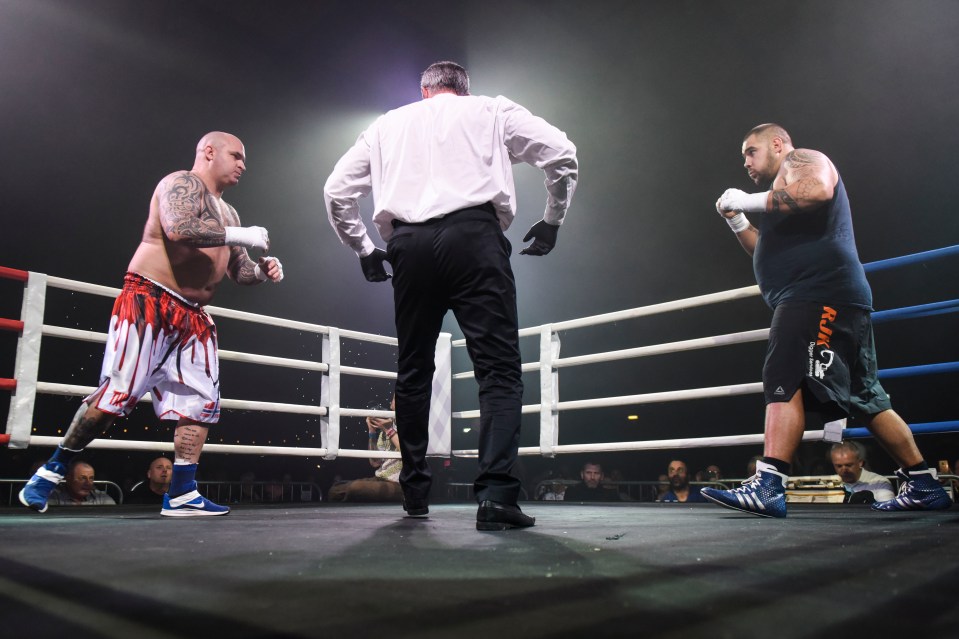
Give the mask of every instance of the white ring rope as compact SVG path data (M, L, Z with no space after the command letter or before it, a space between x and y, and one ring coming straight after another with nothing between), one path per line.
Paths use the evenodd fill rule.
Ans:
M553 367L558 368L588 364L605 362L702 349L719 346L762 341L768 338L769 328L715 336L607 352L557 359L552 362ZM523 364L522 371L527 372L538 370L540 364L536 362L528 364ZM465 379L474 377L474 371L453 374L453 379ZM460 341L456 340L454 346Z
M589 327L758 296L760 291L756 285L523 329L518 332L521 337L540 336L540 359L522 365L523 372L536 372L540 378L540 403L522 406L522 414L540 414L540 446L520 448L522 455L631 451L760 444L763 440L763 433L739 435L589 444L559 445L558 440L558 414L563 411L727 397L762 393L761 382L567 401L559 401L559 369L762 341L768 339L768 328L576 356L559 358L559 332ZM359 332L207 305L204 309L217 318L227 318L321 335L323 339L323 362L224 350L219 353L222 360L323 373L323 390L319 405L311 405L232 399L220 399L223 409L321 416L321 448L206 443L205 450L215 452L269 455L372 458L399 457L397 452L339 449L339 417L393 417L392 411L346 408L339 405L341 375L395 380L396 372L341 365L339 360L342 338L396 347L397 338ZM35 381L35 370L39 363L39 336L105 343L106 333L42 324L43 301L46 287L115 298L121 289L31 273L24 293L23 330L17 358L35 359L24 367L18 362L17 393L86 396L95 391L95 387ZM172 451L173 443L98 439L90 447L136 450ZM11 426L18 401L12 401L7 430L13 444L17 427L25 444L54 446L61 438L25 434L23 413L17 417L18 427ZM465 339L451 341L446 336L444 382L474 378L473 370L452 374L449 370L449 347L465 347ZM478 419L480 410L450 411L447 403L444 419ZM447 426L445 454L468 457L477 456L477 450L451 450ZM834 431L816 430L804 432L803 440L818 441ZM32 416L33 404L30 396L21 412ZM28 334L31 343L23 345ZM142 400L151 402L149 393Z

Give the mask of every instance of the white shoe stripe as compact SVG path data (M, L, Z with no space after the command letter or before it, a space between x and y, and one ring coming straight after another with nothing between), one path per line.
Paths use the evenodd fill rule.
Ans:
M183 506L183 505L200 497L199 491L195 490L168 500L171 508L175 508Z
M64 476L49 470L42 466L35 473L37 476L46 480L54 483L58 483L64 479Z

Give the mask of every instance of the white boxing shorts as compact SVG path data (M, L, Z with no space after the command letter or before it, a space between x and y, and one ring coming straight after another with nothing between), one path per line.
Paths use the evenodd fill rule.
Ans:
M219 378L216 328L212 319L200 306L193 304L166 288L136 273L126 273L122 290L114 304L98 389L83 401L102 411L117 415L128 415L145 393L152 393L154 411L160 419L188 418L203 423L217 423L220 411Z

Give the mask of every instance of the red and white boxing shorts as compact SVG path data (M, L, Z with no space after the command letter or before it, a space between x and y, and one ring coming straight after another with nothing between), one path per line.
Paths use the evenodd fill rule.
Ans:
M146 392L152 393L154 411L160 419L188 418L203 423L216 423L220 414L219 376L216 328L212 319L203 309L153 281L135 273L126 273L124 286L114 305L102 367L99 388L83 401L105 412L117 415L128 415Z

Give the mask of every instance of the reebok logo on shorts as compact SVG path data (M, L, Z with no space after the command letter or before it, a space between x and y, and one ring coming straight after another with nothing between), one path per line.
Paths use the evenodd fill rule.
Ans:
M779 386L775 389L774 394L777 395L785 395L785 392L782 386Z

